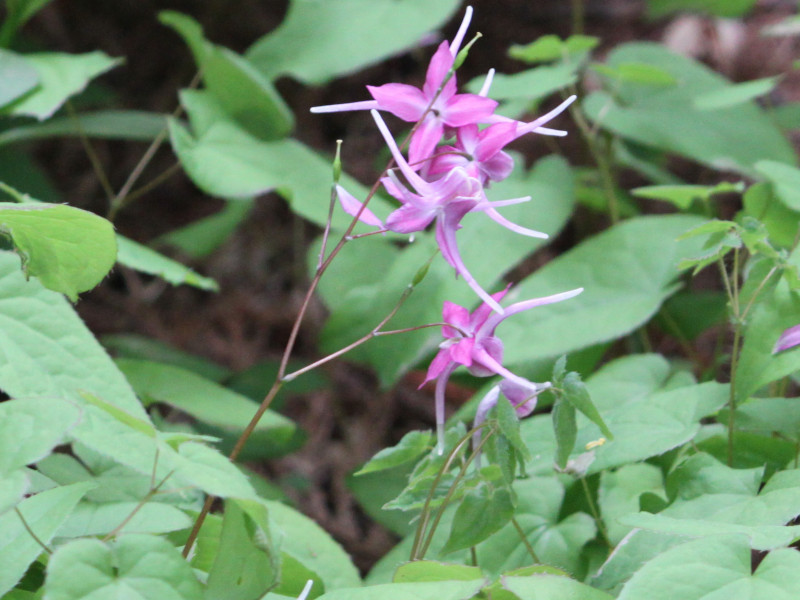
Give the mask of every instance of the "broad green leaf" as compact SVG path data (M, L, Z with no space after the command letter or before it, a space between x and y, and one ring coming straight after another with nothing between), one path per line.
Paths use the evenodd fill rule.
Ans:
M361 586L361 581L358 572L351 560L339 544L312 520L286 505L272 501L265 501L269 513L270 527L273 537L283 552L287 553L321 577L325 587L329 592L323 597L327 597L331 590Z
M99 50L90 53L80 54L54 53L37 53L25 55L25 59L39 73L39 84L36 89L17 101L3 108L0 112L18 116L31 116L43 121L51 116L71 97L83 91L90 80L120 64L123 60L111 58Z
M640 62L668 71L679 83L669 87L647 87L630 83L621 86L614 97L606 92L594 92L584 102L583 107L590 119L616 134L649 147L678 154L717 169L730 170L753 175L753 165L760 160L773 160L795 165L796 159L785 138L770 119L754 103L749 102L717 110L699 110L694 105L694 99L700 95L730 88L732 84L706 67L687 58L670 52L660 44L630 43L617 48L609 54L608 64L613 68L627 62ZM729 127L734 121L737 127Z
M39 81L39 76L37 70L25 60L23 56L8 50L0 49L0 109L12 101L35 88Z
M434 3L423 0L407 0L401 3L390 0L339 0L335 3L319 2L312 0L292 0L286 18L278 28L256 42L247 52L247 58L271 79L284 75L290 75L308 84L320 84L338 76L350 73L417 45L424 35L436 29L452 16L459 5L456 0L444 0ZM369 98L365 89L363 98Z
M562 600L611 600L613 596L570 578L554 575L536 575L529 577L503 577L503 587L515 594L520 598L550 598Z
M215 280L202 276L175 260L169 258L144 245L140 244L117 234L116 239L118 250L117 261L122 265L141 272L157 276L174 285L184 284L210 291L218 291L219 287Z
M58 117L42 122L8 128L0 133L0 146L10 144L63 136L78 137L82 134L91 138L128 140L133 141L150 141L167 127L167 117L161 114L130 110L105 110L82 113L73 117Z
M479 567L445 563L427 560L417 560L401 565L394 574L393 583L408 583L429 581L470 581L483 579L483 575Z
M756 163L756 170L770 181L774 187L776 194L787 207L795 211L800 211L800 169L788 164L771 160L763 160Z
M662 185L641 187L631 190L632 195L638 197L665 200L684 210L689 209L695 200L708 201L712 195L723 193L740 193L744 191L744 183L739 183L722 182L714 186L690 185Z
M783 202L779 200L773 184L765 182L761 182L751 186L744 195L743 201L744 207L743 214L757 219L765 225L769 234L769 239L773 244L786 248L791 248L794 243L794 239L800 223L800 212L791 209ZM787 191L784 195L789 194L793 192Z
M573 405L565 400L561 399L555 403L552 410L553 426L556 443L556 451L554 460L556 465L563 469L567 466L567 462L574 448L577 437L576 408Z
M182 36L192 52L206 88L219 103L223 110L251 134L264 140L276 140L285 137L293 126L293 115L270 82L247 60L228 49L208 42L203 35L202 27L190 17L174 11L163 11L158 16L162 23L171 27Z
M640 496L648 491L664 497L664 486L662 473L658 467L645 463L625 465L614 471L605 471L601 473L598 491L598 505L611 543L616 546L630 532L631 528L619 522L620 517L640 511Z
M95 536L104 536L115 530L124 535L133 534L163 533L190 528L194 523L186 513L171 505L152 501L142 504L134 501L106 503L99 504L94 502L81 501L58 530L59 538L73 538Z
M530 64L540 62L548 62L568 58L573 54L582 53L593 49L599 44L599 39L595 37L582 35L573 35L563 41L557 35L545 35L526 45L514 45L509 48L508 55L514 58Z
M491 89L491 97L500 100L511 100L522 99L527 102L532 103L543 98L576 82L579 64L560 63L562 64L540 66L511 75L499 74L494 77ZM480 77L468 82L467 89L476 94L483 84L484 78Z
M621 62L613 66L596 63L591 66L594 70L603 75L617 80L621 82L631 83L648 86L662 86L667 87L675 85L677 82L676 78L666 70L656 66L640 62Z
M440 551L443 554L472 547L483 541L506 525L514 515L514 501L509 489L502 487L496 487L486 482L480 482L477 487L467 491L459 503L454 515L449 537Z
M360 588L346 588L329 592L321 596L319 600L374 600L378 597L382 600L467 600L474 597L483 585L484 581L437 581L435 582L396 583L371 586Z
M12 253L0 251L0 388L12 397L21 398L46 397L67 398L84 405L80 392L85 391L114 404L129 414L140 419L150 420L123 376L62 295L46 289L36 280L26 281L20 269L19 258Z
M793 398L782 398L753 398L736 408L735 423L738 429L764 435L779 434L791 440L800 441L800 414L797 410L797 400ZM723 423L727 422L729 415L728 409L720 411L718 419Z
M346 484L364 511L374 520L401 537L406 535L412 531L413 527L410 523L411 518L409 514L398 510L387 510L383 508L385 504L398 496L407 486L413 465L407 464L388 470L379 471L357 476L351 475L347 477Z
M117 364L146 405L156 402L166 404L189 414L205 425L211 427L209 431L237 437L250 422L258 408L258 404L247 398L183 368L144 360L118 359ZM278 450L290 442L296 431L295 425L288 419L273 411L267 411L257 425L250 442L256 444L263 444Z
M37 462L51 452L53 448L64 440L65 435L80 419L80 410L73 404L56 398L48 399L32 398L23 400L11 400L0 403L0 479L22 467Z
M500 325L498 333L505 345L505 365L511 367L557 356L616 338L631 332L649 319L659 308L664 300L675 292L678 260L692 253L700 244L694 240L676 241L677 237L700 221L695 217L675 215L631 219L587 240L549 263L521 282L513 292L518 299L538 297L583 287L584 293L567 301L534 309L517 315Z
M233 371L204 358L178 349L158 340L138 334L113 334L100 337L101 344L116 357L124 359L138 359L170 365L191 371L205 378L218 383L228 379L233 375Z
M4 474L0 480L0 515L1 515L18 504L29 490L30 486L30 480L26 473L23 469L19 469Z
M504 395L499 396L495 410L500 433L515 452L519 453L520 457L524 460L530 459L530 454L521 437L520 432L520 420L516 413L515 409Z
M44 551L39 542L48 544L64 521L84 494L93 487L93 483L81 483L68 486L62 486L35 495L20 502L16 511L10 511L0 516L0 594L4 594L14 587L32 562ZM39 541L35 540L28 532L20 518L20 513L29 528L35 533Z
M258 500L256 493L246 476L226 457L215 450L203 444L189 441L181 444L178 450L178 454L174 459L176 476L196 486L211 495L221 498L234 498L244 500Z
M28 276L35 276L48 288L65 294L73 301L77 300L78 293L92 289L104 278L116 260L116 246L113 229L110 222L90 212L64 205L0 203L0 233L9 237L16 251L22 259L22 268Z
M203 588L190 567L178 550L165 540L159 537L135 534L121 537L112 542L104 543L95 539L79 539L63 546L50 558L47 570L44 598L48 600L81 600L89 598L96 600L114 600L124 598L130 600L202 600Z
M691 290L679 292L668 300L662 307L656 321L663 330L680 338L691 340L695 339L710 328L724 323L728 315L727 304L727 296L722 292L707 292Z
M254 519L235 499L226 502L219 548L208 578L208 587L204 595L205 600L258 600L276 583L278 566L275 557L276 550L267 537L269 531L265 509L260 518Z
M648 13L651 17L658 18L677 12L688 11L699 12L721 17L742 17L754 6L756 0L648 0Z
M618 598L622 600L665 600L674 598L675 591L679 589L681 600L694 600L718 598L768 598L789 600L800 594L800 555L792 549L781 549L770 552L753 572L751 564L751 549L743 536L719 536L689 542L676 547L655 558L638 571L624 587Z
M240 199L227 201L224 208L219 212L172 231L160 237L157 241L177 247L186 254L194 258L202 258L210 254L225 242L239 225L251 214L254 207L254 199Z
M181 93L181 100L188 113L194 134L176 120L170 119L170 132L172 145L189 177L207 194L224 198L248 198L275 190L289 202L294 211L313 222L323 226L327 218L332 180L331 163L295 140L263 141L252 136L230 119L219 104L205 92L185 92ZM345 175L340 183L356 197L366 197L366 189ZM334 216L334 228L345 228L352 218L337 209ZM372 210L383 203L379 197L369 201ZM379 216L384 216L387 211L378 209Z
M796 348L773 354L774 347L781 333L786 329L800 323L800 298L788 289L787 283L783 279L775 289L771 298L764 299L755 306L749 316L737 370L736 403L741 403L760 388L800 369L800 349ZM796 251L791 258L791 262L796 262L800 256Z
M694 107L702 111L713 110L739 105L771 92L778 84L780 76L759 79L732 85L723 89L706 92L694 98Z
M564 399L574 406L580 412L596 425L598 426L603 435L610 439L613 439L613 434L604 422L602 417L593 402L586 386L581 380L579 374L575 372L569 372L561 383L563 389Z
M395 446L381 450L355 474L361 475L393 468L407 463L430 451L433 446L432 441L432 433L428 431L410 431Z
M692 456L673 468L667 479L666 490L671 499L691 500L709 494L738 494L748 496L753 496L757 494L762 482L764 472L764 468L742 469L734 469L722 464L711 456L703 452Z
M771 526L761 525L757 526L728 523L722 523L713 520L676 518L667 516L663 514L653 514L646 512L628 514L620 518L620 523L634 528L666 533L683 536L688 538L707 537L729 534L738 534L747 536L750 545L754 550L768 551L787 546L800 539L800 526L775 525Z

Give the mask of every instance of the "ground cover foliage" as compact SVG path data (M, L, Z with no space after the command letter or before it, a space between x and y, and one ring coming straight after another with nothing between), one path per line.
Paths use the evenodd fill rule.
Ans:
M800 409L795 398L800 360L800 170L797 165L800 100L796 61L800 23L795 2L680 0L608 3L572 1L564 30L506 44L490 88L483 75L489 39L472 37L497 19L489 3L468 7L455 0L291 0L270 31L234 49L207 34L211 25L187 11L153 9L146 27L171 33L192 71L171 89L169 109L130 105L103 83L128 59L93 48L67 53L39 36L56 8L46 0L5 0L0 37L0 599L416 599L793 598L800 594ZM215 361L216 342L182 350L152 324L185 318L215 294L237 314L236 353ZM283 312L265 341L251 303L225 295L231 271L247 280L268 262L284 275ZM345 494L355 508L337 525L302 514L322 486L287 471L311 471L337 454L348 468L324 475L334 503ZM770 71L732 80L721 55L739 37L753 34L776 53ZM659 42L595 36L591 19L632 9L655 28L670 24ZM263 217L256 200L269 194L277 208L265 236L244 244L281 250L253 265L229 258L242 231ZM45 159L72 142L92 181L66 192ZM163 204L178 190L213 198L177 223ZM353 380L370 384L363 423L339 399ZM305 93L319 106L362 101L384 113L344 112L309 116ZM187 339L215 340L217 322L202 311ZM381 434L368 448L330 443L329 436L369 438L370 428ZM364 531L379 531L381 551L364 560ZM141 327L95 327L139 310ZM119 170L109 155L129 147L137 158ZM327 407L311 422L295 407L302 402ZM550 122L522 128L559 105ZM178 297L171 314L158 303Z

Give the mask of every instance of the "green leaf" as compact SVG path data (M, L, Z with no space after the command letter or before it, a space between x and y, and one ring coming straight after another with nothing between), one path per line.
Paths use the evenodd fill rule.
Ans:
M707 201L714 195L724 193L742 193L744 189L744 183L722 182L714 186L688 185L662 185L641 187L631 190L631 194L637 197L665 200L684 210L689 209L695 200Z
M132 600L202 600L203 589L189 565L175 548L165 540L154 536L138 535L127 535L107 544L95 539L79 539L63 546L52 556L48 565L44 597L48 600L80 600L88 598L100 600L124 598Z
M786 206L794 211L800 211L800 169L788 164L771 160L763 160L756 163L756 170L771 182L777 195Z
M340 588L356 587L361 585L361 580L357 571L350 558L341 547L321 528L309 518L289 507L278 502L266 501L270 519L270 529L274 537L279 540L281 550L294 558L321 577L326 590L336 590ZM329 591L324 597L328 597Z
M4 594L14 587L26 571L29 565L44 551L39 542L48 544L83 495L93 487L93 483L80 483L69 486L63 486L37 494L22 501L17 507L17 511L10 511L0 517L0 594ZM36 535L39 541L35 540L28 532L18 514L23 516L25 523Z
M444 563L427 560L417 560L399 566L393 577L393 583L405 583L441 581L470 581L483 579L483 575L479 567Z
M5 474L0 479L0 515L1 515L19 503L30 488L30 481L28 476L23 469L19 469Z
M293 115L270 82L247 60L226 48L212 44L204 38L201 26L190 17L174 11L162 11L159 15L159 21L171 27L182 36L192 52L206 88L219 103L223 110L253 135L264 140L276 140L287 136L293 125Z
M67 431L75 425L80 418L80 410L74 405L62 400L54 399L38 399L32 398L24 400L11 400L0 403L0 479L22 467L34 463L48 455L56 445L61 444Z
M691 11L703 13L721 17L743 17L754 5L757 0L648 0L648 15L654 18L659 18L676 12Z
M260 39L248 50L247 57L268 77L273 80L282 75L290 75L308 84L320 84L342 75L350 73L416 46L421 38L447 21L460 4L454 0L444 0L434 3L423 0L407 0L401 3L390 0L339 0L335 3L319 2L312 0L292 0L286 18L278 28Z
M431 431L410 431L395 446L381 450L355 474L361 475L393 468L411 462L430 450L433 446Z
M219 287L215 280L200 275L191 269L176 261L165 256L146 246L119 235L116 236L118 251L117 261L122 265L144 273L155 275L174 285L186 284L202 289L212 291L218 291Z
M438 581L434 582L396 583L371 586L362 588L347 588L326 593L318 600L374 600L378 597L382 600L467 600L474 597L483 585L483 581Z
M631 528L618 522L620 518L628 514L638 512L640 508L640 498L642 494L650 492L662 497L665 495L663 477L660 468L646 463L626 465L614 471L605 471L601 473L598 491L598 503L611 543L616 546L630 532Z
M800 441L800 415L796 409L798 404L794 398L753 398L736 408L735 428L767 436L778 434L794 441ZM718 418L722 423L727 422L729 411L725 409L720 412Z
M646 146L677 154L717 169L730 170L749 175L753 175L753 165L760 160L773 160L794 165L796 159L784 136L764 112L751 101L718 110L699 110L694 105L694 99L700 95L728 89L733 84L706 67L685 57L672 53L660 45L648 43L628 43L610 52L607 64L614 68L627 62L639 62L667 71L679 82L671 87L647 87L631 83L622 85L614 96L606 92L595 92L584 101L583 107L589 118L613 133Z
M46 289L36 280L26 281L20 270L19 258L10 252L0 252L0 366L0 388L10 396L20 398L45 397L73 399L78 405L85 404L79 392L85 391L114 404L129 414L140 419L150 420L123 376L62 295Z
M278 567L276 563L275 551L268 538L269 529L266 509L260 504L251 502L250 511L245 510L237 500L230 500L226 503L219 548L208 578L208 587L204 596L204 600L258 600L276 583Z
M249 198L275 190L289 202L295 212L315 223L322 225L327 221L331 182L331 163L295 140L262 141L249 134L227 116L221 106L206 92L193 92L183 91L180 98L188 114L194 131L194 135L175 119L170 119L170 133L172 145L189 177L207 194L224 198ZM366 189L351 178L343 176L342 185L355 196L366 197ZM334 228L344 229L352 218L337 210L333 222ZM379 197L370 201L370 208L374 210L383 203Z
M20 55L8 50L0 49L0 109L36 87L39 81L38 71Z
M528 45L513 45L509 48L508 55L513 58L529 63L546 62L568 58L572 55L579 54L592 50L599 44L599 38L582 35L573 35L563 41L557 35L544 35Z
M520 432L520 420L514 408L506 397L501 394L498 399L495 411L499 428L502 435L519 455L525 460L530 459L530 454L521 437Z
M650 64L639 62L619 62L614 67L604 64L593 64L592 68L601 74L615 79L621 82L631 83L649 86L662 86L667 87L676 85L677 79L668 71L664 69Z
M763 223L767 229L770 241L774 244L786 248L792 247L800 219L800 212L788 208L784 202L779 201L774 189L774 185L766 182L753 184L746 192L743 199L744 208L743 214L757 219Z
M178 456L174 457L175 471L176 476L185 480L201 489L207 493L220 498L233 498L245 500L259 500L246 476L227 458L212 448L196 442L189 441L181 444L178 450Z
M228 201L220 212L163 235L156 241L174 246L193 258L202 258L210 254L225 242L239 225L251 214L254 207L254 200L250 198L241 199Z
M800 594L800 555L792 549L781 549L770 552L753 573L751 565L751 549L743 536L718 536L689 542L676 547L655 558L638 571L624 587L619 600L663 600L674 598L675 589L680 589L681 600L695 600L717 598L721 596L732 598L792 598Z
M543 574L529 577L504 577L502 580L504 588L514 593L520 598L550 598L564 600L611 600L613 596L567 577Z
M61 136L78 137L84 135L91 138L108 139L118 139L136 141L150 141L167 127L167 117L161 114L131 110L106 110L83 113L75 116L53 118L42 122L8 128L0 133L0 146L10 144Z
M549 263L521 282L515 289L515 295L520 299L544 296L580 287L584 288L583 294L564 302L541 307L513 316L513 327L504 322L498 330L505 347L505 366L525 365L535 360L550 358L617 338L634 330L653 316L665 299L675 292L676 266L680 258L692 253L700 244L692 240L677 242L676 237L699 222L695 217L675 215L631 219L587 240ZM597 256L603 256L603 261L597 262Z
M514 515L514 503L510 490L504 487L496 487L489 483L482 481L474 488L466 492L460 502L454 516L449 537L440 551L443 554L472 547L483 541L506 525Z
M92 289L104 278L115 262L116 250L113 228L110 222L92 213L64 205L57 205L0 203L0 233L9 237L22 260L22 268L28 276L36 276L48 288L65 294L73 301L77 300L78 293Z
M90 80L121 64L122 60L111 58L99 50L90 53L80 54L54 53L38 53L25 55L25 60L39 73L39 84L36 89L19 100L3 108L0 112L16 116L31 116L43 121L51 116L71 97L83 91Z
M760 96L770 93L777 85L781 78L780 76L759 79L741 83L734 84L726 88L701 94L694 99L694 107L701 111L716 110L738 105L752 100Z
M553 407L552 416L557 448L555 458L555 463L562 469L566 467L568 459L574 448L577 437L576 410L574 405L564 400L556 401Z
M194 522L182 511L171 505L152 501L142 504L133 501L106 503L83 502L79 503L57 532L60 538L73 538L106 535L120 527L118 532L125 535L136 534L164 533L190 528Z
M579 374L575 372L569 372L562 382L564 398L591 421L598 426L605 437L609 439L613 439L613 435L605 423L602 417L592 401L589 392L585 385L581 380Z
M542 66L530 69L511 75L499 74L495 76L492 83L491 94L492 98L500 100L508 100L523 99L531 103L541 99L576 82L577 76L578 64L563 63L561 64ZM477 94L483 84L484 78L480 77L472 80L466 86L467 90Z
M178 367L149 361L130 359L118 359L117 364L138 394L147 405L157 402L163 403L189 414L211 428L207 431L234 437L239 435L249 423L258 409L257 403L192 372ZM290 420L273 411L267 411L259 422L250 441L255 444L265 444L274 449L279 449L289 443L295 434L296 427Z

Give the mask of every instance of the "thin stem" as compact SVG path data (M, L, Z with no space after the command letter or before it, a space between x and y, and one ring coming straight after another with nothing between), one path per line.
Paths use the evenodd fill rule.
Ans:
M606 529L588 486L585 477L581 477L580 479L586 498L588 504L593 517L600 532L610 549L614 547L610 540Z
M584 33L585 13L585 8L583 0L571 0L572 14L572 35L581 35Z
M113 221L117 213L130 201L129 194L135 184L166 139L168 132L168 127L165 125L153 140L120 189L120 191L115 195L112 190L109 196L110 202L109 211L107 216L109 220ZM197 87L201 79L201 72L198 71L194 76L187 89L192 89ZM172 114L173 117L178 118L183 112L183 107L179 104Z
M511 521L525 547L529 554L532 558L535 564L543 564L537 555L533 547L518 522L516 517L512 516Z
M395 306L386 317L384 317L378 325L359 339L339 350L317 361L283 377L282 382L288 382L294 379L298 376L320 366L345 354L373 338L377 336L380 330L388 321L392 319L404 303L414 289L412 285L408 285ZM392 333L400 332L402 330L398 330ZM410 331L415 328L409 328Z
M163 183L175 174L181 169L181 163L175 163L160 173L150 181L135 190L134 190L127 195L125 201L121 207L131 202L154 189Z
M432 484L421 513L410 556L411 561L419 559L419 553L423 534L430 518L430 505L433 500L436 490L443 476L450 468L460 452L470 442L472 435L472 431L463 436L459 441L448 456L444 464L438 473Z
M480 442L474 449L462 466L458 474L448 490L431 525L427 538L421 549L419 558L422 559L428 550L433 540L436 529L442 518L447 507L455 493L459 484L466 474L471 463L480 455L483 445L485 445L495 430L491 429L486 435L482 437Z
M733 315L734 335L731 361L729 403L727 462L728 466L733 466L734 446L735 413L736 405L737 373L739 358L739 350L742 333L742 319L740 314L738 276L740 254L738 248L734 248L734 252L732 280L729 284L731 292L731 302Z
M114 192L100 160L82 126L72 103L68 100L65 105L68 115L75 127L82 145L85 151L93 169L106 195L109 200L114 197Z
M28 524L18 507L14 506L14 510L18 516L23 526L28 533L41 548L48 554L52 554L52 550L35 534Z
M104 537L102 541L107 541L118 535L121 530L125 527L141 509L146 504L156 495L158 491L174 472L175 471L170 471L158 484L157 486L151 488L148 492L125 518L122 522Z

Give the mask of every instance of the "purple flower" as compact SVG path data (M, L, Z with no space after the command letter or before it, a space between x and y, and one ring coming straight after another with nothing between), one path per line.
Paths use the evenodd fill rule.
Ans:
M549 386L531 382L514 374L502 366L503 352L503 343L495 334L495 330L502 321L512 315L535 307L562 301L580 294L584 288L580 288L566 292L516 303L505 308L502 314L493 311L491 306L484 303L471 313L466 308L446 301L443 310L443 322L448 324L441 329L445 340L430 365L423 385L429 381L436 380L435 396L438 444L439 452L443 451L443 443L445 412L445 389L450 376L458 366L463 365L474 375L480 377L499 375L505 380L509 398L515 406L520 405L523 413L529 407L533 409L528 400ZM508 288L493 295L493 301L498 302L507 294ZM526 389L529 393L526 401Z
M772 351L773 354L792 348L800 344L800 325L796 325L785 330L780 336L778 340L775 344Z

